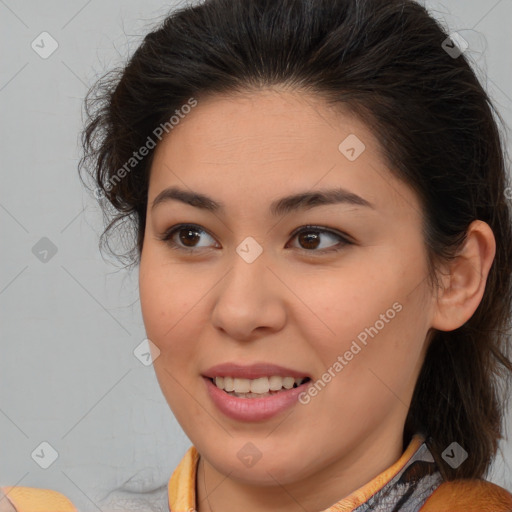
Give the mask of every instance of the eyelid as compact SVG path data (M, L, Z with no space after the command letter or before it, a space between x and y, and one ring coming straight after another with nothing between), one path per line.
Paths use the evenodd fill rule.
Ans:
M309 230L312 231L317 231L330 234L345 240L346 242L351 243L355 243L354 239L349 235L337 229L326 226L317 225L313 225L307 224L309 225L304 225L300 226L293 231L289 236L294 237L301 232Z
M351 245L355 244L354 239L349 235L336 229L327 226L311 225L301 225L294 230L289 236L293 240L300 232L315 231L323 233L327 233L339 239L341 247L336 245L330 248L317 250L311 250L294 247L303 253L314 256L315 253L320 255L340 251L347 245ZM185 247L180 245L172 240L175 234L181 230L187 229L203 232L215 240L214 236L210 234L208 230L197 224L191 224L183 223L174 225L165 231L158 239L168 244L171 248L183 251L189 253L194 253L199 251L199 249L213 249L210 247Z
M215 237L208 232L209 231L197 224L191 224L183 223L181 224L177 224L172 226L168 229L160 236L158 236L158 239L166 243L172 247L178 250L182 250L186 252L197 252L198 248L191 247L185 247L180 245L176 243L172 240L175 234L181 230L187 229L199 231L206 233L210 237L215 240ZM201 248L204 249L212 249L210 248Z

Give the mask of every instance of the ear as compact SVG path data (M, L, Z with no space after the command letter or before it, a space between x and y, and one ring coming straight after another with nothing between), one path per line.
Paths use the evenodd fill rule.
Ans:
M474 220L468 228L466 241L454 260L447 263L442 279L443 285L436 298L435 310L432 320L432 327L441 331L451 331L463 325L473 315L481 301L484 293L488 274L495 256L496 244L493 232L488 224L479 220Z

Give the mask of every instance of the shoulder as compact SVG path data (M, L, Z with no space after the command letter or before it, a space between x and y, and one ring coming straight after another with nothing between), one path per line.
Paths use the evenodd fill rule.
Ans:
M72 502L64 495L56 491L45 489L29 487L11 486L0 487L0 512L54 512L57 510L60 512L78 512Z
M431 495L420 510L420 512L512 512L512 494L500 486L484 480L455 480L442 483Z

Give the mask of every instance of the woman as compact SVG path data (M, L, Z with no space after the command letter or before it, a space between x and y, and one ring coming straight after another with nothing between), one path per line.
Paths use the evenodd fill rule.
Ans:
M193 444L170 479L168 508L173 512L334 510L353 511L512 511L512 494L484 479L497 449L504 406L497 379L511 375L508 328L512 301L512 221L502 144L491 103L464 56L461 38L449 37L418 3L407 0L209 0L175 12L149 34L121 73L105 78L90 97L82 166L92 176L107 213L114 214L104 235L131 219L136 241L129 258L139 269L141 308L157 377L166 401Z

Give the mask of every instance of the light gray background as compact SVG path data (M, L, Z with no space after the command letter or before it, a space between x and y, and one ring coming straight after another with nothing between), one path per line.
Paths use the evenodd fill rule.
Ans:
M0 484L50 488L66 494L81 511L111 510L104 497L134 500L142 493L151 493L164 508L167 480L190 444L175 420L162 395L151 366L145 367L132 353L145 337L138 296L138 268L129 274L103 259L96 244L103 225L97 202L84 191L78 179L77 164L79 156L78 135L82 125L81 112L84 95L96 78L131 54L145 33L178 3L155 0L66 1L0 0L0 31L2 58L0 69L1 143L0 235L1 239L0 296L1 325L0 390ZM458 31L470 44L469 52L507 124L512 127L512 41L509 24L512 17L512 0L446 0L426 2L437 18L444 20L452 31ZM496 461L490 480L512 490L512 439L502 443L503 455ZM30 46L43 30L49 32L60 46L48 59L42 59ZM40 468L30 454L45 440L58 452L58 459L47 469ZM43 263L31 250L45 236L58 248L56 254ZM150 509L140 503L138 510Z

